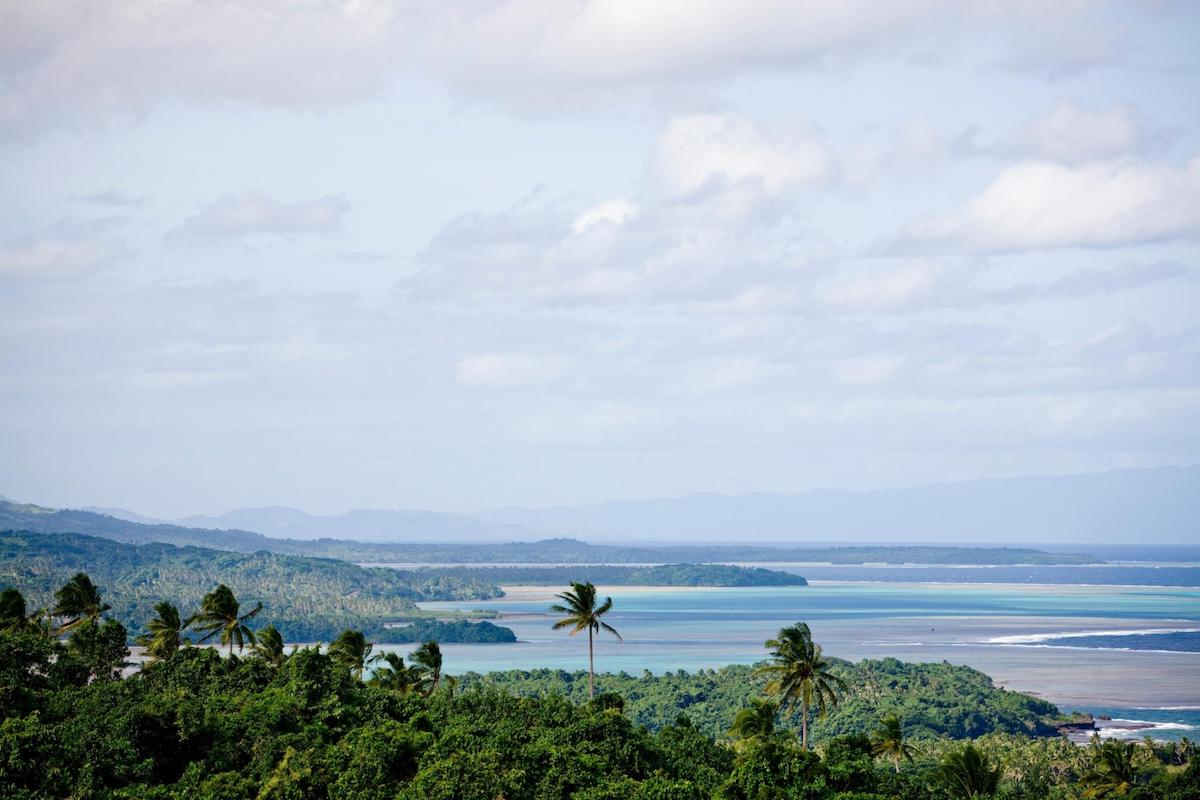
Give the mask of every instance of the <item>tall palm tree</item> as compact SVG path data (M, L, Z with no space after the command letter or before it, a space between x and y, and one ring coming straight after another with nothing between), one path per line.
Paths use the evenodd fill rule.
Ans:
M394 652L381 653L381 659L386 665L376 668L368 683L371 685L393 690L403 694L409 693L419 681L419 677L412 668L405 665L403 657Z
M415 651L409 654L410 661L420 669L420 682L424 687L424 694L428 697L435 691L441 680L443 658L438 642L431 640L424 643Z
M280 633L274 624L269 624L256 634L256 640L252 648L253 653L275 667L281 666L287 657L284 651L284 643Z
M599 633L602 628L622 640L621 636L614 628L601 621L601 617L609 611L613 605L611 597L606 597L603 603L597 605L596 587L590 582L583 583L571 582L572 590L556 595L563 603L550 606L550 611L568 615L554 624L551 629L556 630L571 627L570 636L586 629L588 633L589 653L589 699L594 698L594 635Z
M1084 794L1085 798L1120 796L1127 794L1137 782L1138 772L1134 759L1136 746L1133 742L1125 743L1109 740L1093 749L1093 768L1083 779L1083 783L1088 787Z
M25 600L22 594L16 588L8 588L0 592L0 632L9 633L20 633L33 632L39 630L38 619L41 614L37 613L32 615L28 613Z
M984 753L972 744L968 743L961 748L951 751L944 756L938 768L938 774L944 786L953 797L970 800L995 794L999 785L1000 768L992 766Z
M380 658L379 653L372 657L373 644L367 641L363 633L357 630L346 629L329 645L328 652L334 661L347 667L357 679L362 680L366 667Z
M883 719L880 726L872 735L872 751L877 756L885 756L891 759L896 773L900 772L900 759L911 761L917 750L905 740L901 720L897 716L893 715Z
M105 611L112 607L102 601L100 593L86 573L80 572L73 576L62 588L55 592L56 604L52 611L53 616L65 619L59 628L60 633L73 630L88 620L97 621Z
M775 721L779 706L771 700L756 697L750 699L750 706L739 710L735 716L733 723L729 731L729 735L744 741L767 739L774 733Z
M230 656L235 642L240 652L248 641L252 646L256 640L255 632L246 623L260 612L263 608L261 601L249 612L242 614L240 604L231 590L225 584L221 584L202 599L200 610L188 620L185 626L194 626L197 631L205 634L197 642L202 643L219 633L220 644L228 646Z
M811 708L815 705L820 718L824 718L829 708L836 708L838 700L837 693L846 689L846 683L830 671L830 663L823 657L821 648L813 642L808 624L802 622L780 630L777 638L765 641L765 645L771 652L771 663L756 669L755 674L773 676L766 688L766 692L779 696L784 710L792 713L798 704L801 712L802 746L807 751L808 716Z
M147 626L147 633L136 637L136 643L146 648L147 655L156 660L166 659L175 653L184 642L191 643L181 635L184 627L178 608L168 602L162 601L154 606L156 617L150 620Z

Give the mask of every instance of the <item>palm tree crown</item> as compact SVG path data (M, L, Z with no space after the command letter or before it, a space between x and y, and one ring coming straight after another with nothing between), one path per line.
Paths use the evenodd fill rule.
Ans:
M221 584L202 599L200 610L189 619L184 626L191 625L204 634L198 641L202 643L219 633L221 644L228 645L230 655L235 642L241 652L246 642L252 645L256 642L255 632L245 623L260 612L263 608L261 601L250 611L244 614L240 613L240 605L232 591L225 584Z
M269 624L256 634L256 640L252 648L254 654L276 667L281 666L287 657L284 651L284 643L280 633L274 624Z
M1084 793L1085 797L1105 797L1126 795L1137 782L1138 770L1134 760L1136 746L1133 742L1124 743L1113 740L1109 740L1093 749L1093 769L1084 777L1083 783L1089 787Z
M793 712L798 704L801 711L802 745L807 751L807 732L809 711L815 705L821 718L838 703L837 692L846 690L845 682L830 672L830 663L824 659L820 646L814 643L808 625L802 622L780 630L777 638L766 641L765 645L771 652L771 663L756 669L755 673L772 676L772 680L767 684L766 691L780 697L782 709Z
M190 642L182 636L183 624L179 611L174 605L164 601L154 605L156 616L147 625L147 633L137 637L135 641L139 645L145 647L147 655L156 660L168 658L176 652L184 642Z
M347 667L357 679L362 680L367 665L379 659L380 655L370 656L374 645L367 641L364 634L359 630L347 629L342 632L329 647L328 651L333 660Z
M1000 775L1000 767L993 767L984 753L976 746L968 743L961 748L950 752L944 757L939 767L938 773L944 786L952 796L966 800L995 795L998 786Z
M880 726L872 735L872 751L877 756L886 756L892 760L895 771L899 773L899 764L901 759L911 761L917 750L905 740L901 720L897 716L893 715L882 720Z
M0 632L9 633L21 633L39 631L39 626L37 620L41 612L30 615L27 610L25 599L21 593L16 588L8 588L0 592Z
M86 573L80 572L71 578L62 588L55 592L56 604L52 612L54 616L65 619L60 626L60 632L72 631L87 620L99 620L103 613L112 607L102 601L100 593Z
M420 676L412 668L405 665L403 657L394 652L381 653L381 659L386 666L376 668L368 683L372 685L403 693L408 693L420 682Z
M409 655L410 660L418 667L421 673L420 680L426 696L431 695L436 689L441 680L443 657L438 642L431 640L424 643L416 650Z
M728 734L735 738L746 741L770 738L774 731L775 725L775 718L779 708L777 704L767 699L755 697L750 699L750 706L738 711Z
M588 633L589 651L589 698L594 698L594 651L593 636L603 629L622 640L621 634L600 619L614 606L611 597L606 597L602 604L597 605L596 587L591 583L572 582L570 590L555 596L564 602L550 606L550 611L568 615L551 626L553 630L571 627L570 636L586 629Z

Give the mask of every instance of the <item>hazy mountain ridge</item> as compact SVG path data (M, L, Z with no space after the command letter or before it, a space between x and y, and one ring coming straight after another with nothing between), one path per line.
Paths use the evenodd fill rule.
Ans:
M480 519L527 526L555 533L610 540L633 537L658 541L856 541L1021 543L1038 542L1122 543L1141 536L1145 541L1191 543L1200 532L1200 465L1135 470L1130 469L1055 477L1030 477L974 480L902 489L865 491L823 490L799 494L760 493L735 496L712 494L543 509L505 509L479 514Z

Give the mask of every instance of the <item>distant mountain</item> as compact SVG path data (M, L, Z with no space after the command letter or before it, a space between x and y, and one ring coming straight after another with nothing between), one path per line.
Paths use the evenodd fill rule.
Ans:
M103 515L130 522L152 525L163 524L170 524L167 520L158 519L142 515L126 509L120 508L112 508L89 506L79 510Z
M357 509L334 516L318 516L291 507L260 507L233 510L217 516L195 516L174 520L174 524L194 528L229 528L253 531L272 537L300 539L334 538L376 542L431 541L503 541L538 538L537 532L519 525L486 521L459 514L414 510L391 510Z
M733 541L744 542L903 542L1010 543L1069 542L1108 543L1193 543L1200 538L1200 465L1063 476L976 480L883 491L816 491L802 494L694 495L675 498L544 509L506 509L474 515L490 522L521 525L560 535L571 535L591 540L661 542Z

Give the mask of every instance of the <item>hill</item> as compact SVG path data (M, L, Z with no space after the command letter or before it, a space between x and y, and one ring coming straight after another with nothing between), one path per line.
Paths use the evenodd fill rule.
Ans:
M217 583L229 584L244 605L262 601L261 624L274 623L288 641L329 641L346 627L362 628L378 641L407 642L441 632L445 641L513 641L511 631L486 623L444 626L414 605L421 599L471 599L494 596L496 588L457 577L365 568L334 560L274 554L263 551L247 554L157 543L132 545L80 534L43 534L25 531L0 532L0 587L15 587L24 594L32 608L51 606L54 591L78 570L87 572L113 607L111 613L133 633L141 630L157 601L167 600L177 605L186 616ZM384 626L396 622L421 622L420 629Z

